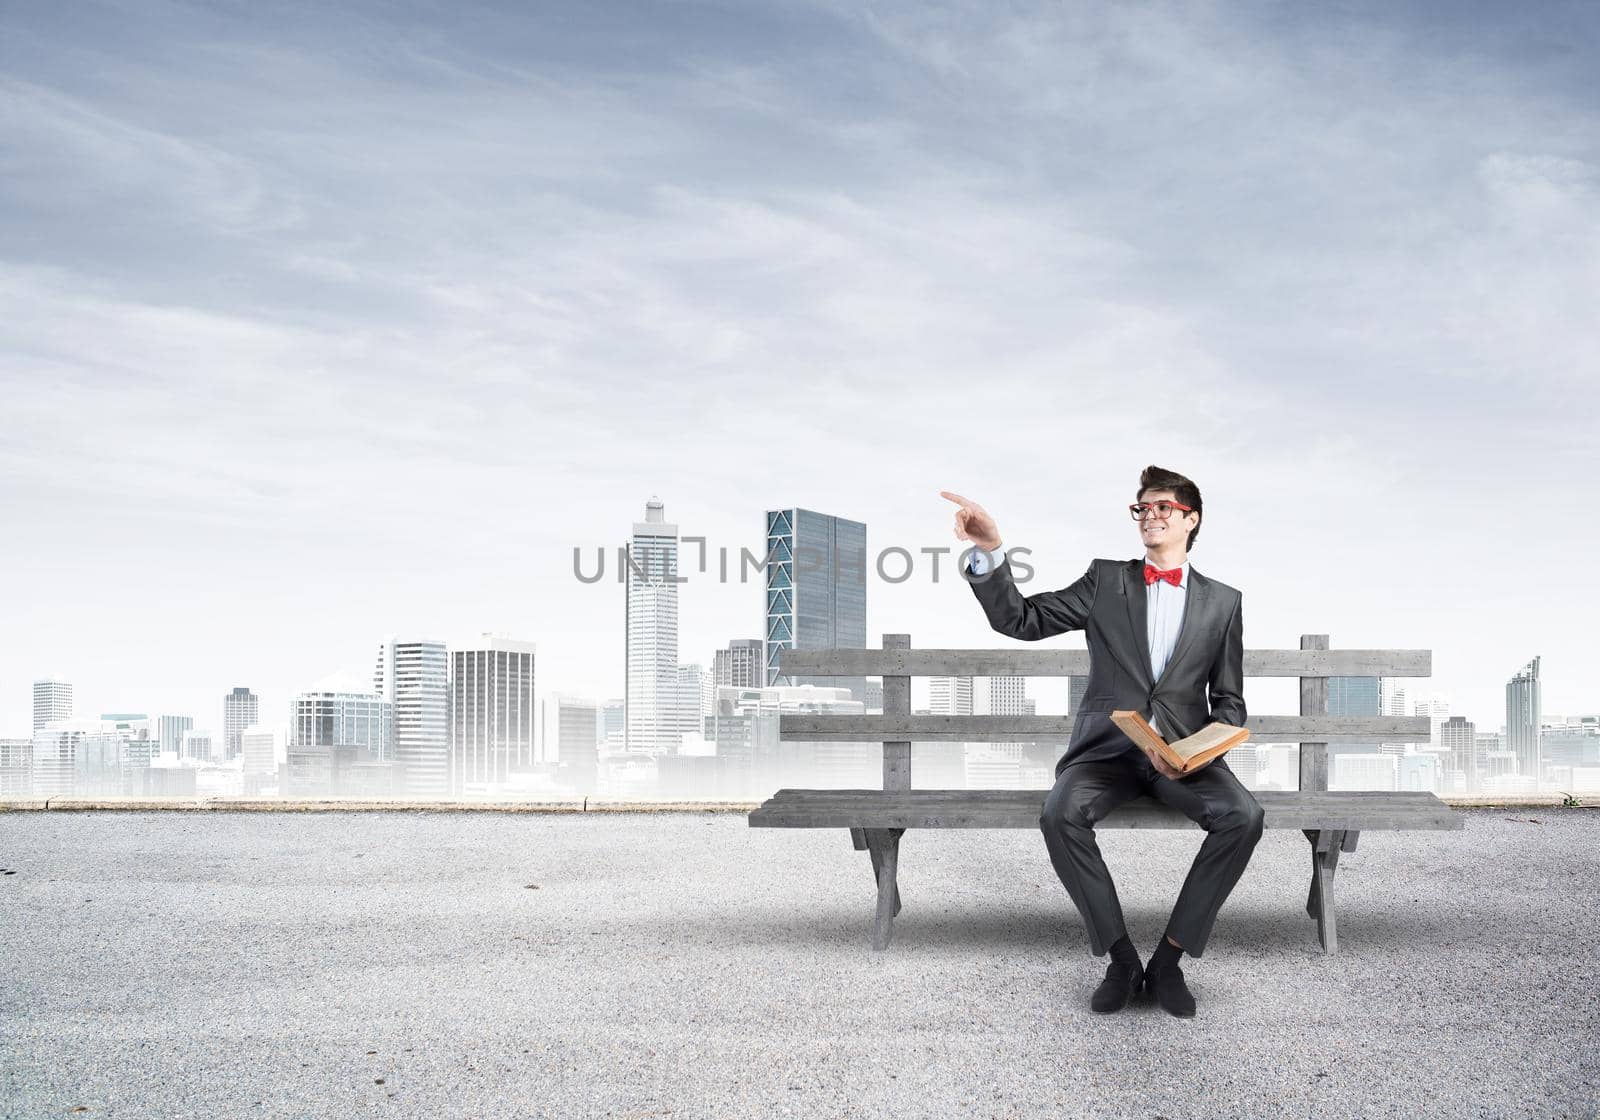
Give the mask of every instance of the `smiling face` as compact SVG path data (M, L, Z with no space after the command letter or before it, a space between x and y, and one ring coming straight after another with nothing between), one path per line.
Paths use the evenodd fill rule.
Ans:
M1142 544L1150 555L1160 552L1170 557L1186 557L1189 532L1199 524L1200 514L1193 511L1187 512L1174 508L1169 519L1163 521L1152 512L1148 513L1138 526ZM1150 503L1178 501L1173 490L1148 490L1140 493L1136 501Z

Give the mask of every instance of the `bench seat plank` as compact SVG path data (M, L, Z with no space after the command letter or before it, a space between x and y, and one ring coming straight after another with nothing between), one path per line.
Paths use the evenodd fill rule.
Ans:
M750 827L937 828L1037 828L1045 790L961 790L781 789L748 816ZM1458 830L1464 827L1464 817L1427 791L1267 791L1252 792L1266 814L1265 827L1346 831L1431 829ZM1188 828L1199 827L1181 813L1146 795L1121 805L1096 824L1096 828Z

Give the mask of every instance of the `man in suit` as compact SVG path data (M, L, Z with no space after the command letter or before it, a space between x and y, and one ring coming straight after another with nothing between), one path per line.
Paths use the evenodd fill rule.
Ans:
M1196 484L1181 475L1151 465L1142 472L1133 512L1145 555L1129 561L1094 559L1083 576L1066 588L1024 596L1017 587L994 520L979 504L945 490L941 495L956 503L956 536L972 542L965 574L994 631L1031 642L1082 628L1090 654L1090 674L1068 747L1055 768L1056 781L1044 800L1040 824L1053 865L1085 922L1093 955L1112 955L1103 980L1090 998L1096 1012L1120 1011L1141 986L1173 1015L1192 1016L1196 1006L1178 963L1182 953L1200 957L1221 904L1239 879L1262 832L1264 811L1220 757L1187 775L1174 771L1159 755L1138 746L1109 719L1113 710L1137 709L1168 742L1193 734L1214 720L1242 726L1248 718L1243 694L1241 593L1200 573L1187 561L1202 519L1202 499ZM1149 965L1144 967L1126 931L1118 897L1094 837L1094 824L1122 803L1145 793L1179 809L1207 831Z

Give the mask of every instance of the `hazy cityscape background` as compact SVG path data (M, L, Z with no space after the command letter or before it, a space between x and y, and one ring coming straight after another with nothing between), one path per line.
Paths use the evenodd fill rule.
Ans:
M1589 487L1600 404L1600 141L1593 5L1275 5L629 4L285 5L87 2L7 6L0 16L0 514L0 723L6 787L273 788L399 788L548 796L600 793L761 788L786 780L771 724L784 705L873 704L872 683L774 686L746 665L774 625L765 573L722 577L718 557L762 552L771 514L801 508L917 557L910 579L866 578L863 603L830 603L834 642L974 648L999 644L947 554L936 570L921 549L954 545L946 488L983 501L1038 572L1025 591L1064 587L1094 558L1138 554L1126 506L1147 463L1188 473L1206 496L1194 568L1243 590L1246 646L1293 649L1302 633L1327 633L1334 648L1430 648L1431 678L1336 683L1333 710L1427 714L1437 730L1427 749L1330 747L1332 784L1576 788L1591 780L1600 662L1585 566L1600 544ZM917 781L1036 784L1063 745L996 751L930 743L916 751ZM633 601L614 564L656 495L688 561L675 597ZM1071 712L1070 680L971 683L972 710ZM877 749L829 745L811 781L859 781ZM913 709L964 711L968 683L916 680ZM1296 712L1295 681L1252 680L1251 712ZM1294 775L1293 749L1252 745L1256 785ZM794 641L823 632L798 594Z
M865 648L868 580L874 569L865 523L802 508L767 510L759 559L767 606L751 637L734 636L702 660L680 659L680 586L695 564L660 498L649 498L620 555L622 619L614 629L623 664L622 696L584 696L539 690L537 643L491 634L459 647L416 634L388 638L377 646L370 688L308 690L262 707L260 695L241 685L221 697L221 715L113 713L77 718L73 682L47 678L33 682L33 736L0 739L0 795L399 797L423 799L610 798L753 799L793 786L871 788L882 782L882 748L872 743L808 742L779 735L779 716L787 712L882 712L883 684L870 678L805 678L779 672L784 649ZM1329 679L1329 715L1426 715L1432 731L1428 743L1329 744L1329 788L1506 794L1551 790L1600 792L1600 715L1544 716L1538 655L1506 679L1504 723L1481 728L1418 678L1341 677ZM1049 788L1064 743L931 743L913 743L913 783L922 788ZM931 677L925 713L1035 715L1028 678ZM1231 750L1228 763L1252 789L1298 789L1298 746L1256 741ZM1064 681L1066 712L1076 712L1087 678ZM603 588L604 561L586 574Z

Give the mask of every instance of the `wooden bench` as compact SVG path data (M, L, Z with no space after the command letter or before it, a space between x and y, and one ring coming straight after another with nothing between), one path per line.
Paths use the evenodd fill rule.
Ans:
M868 851L878 894L872 941L875 950L887 948L901 904L896 878L900 837L910 828L1039 828L1045 790L974 790L912 789L911 741L984 742L1066 741L1070 735L1073 716L984 715L978 716L911 715L911 676L1037 677L1088 676L1089 653L1081 650L913 650L908 635L887 634L882 649L782 650L778 667L784 676L881 676L884 714L782 714L779 721L779 738L791 741L882 741L883 789L781 789L748 816L750 827L847 828L856 849ZM1311 878L1306 905L1325 953L1337 952L1333 885L1340 853L1353 851L1362 830L1461 829L1465 820L1431 792L1328 791L1328 742L1427 742L1431 736L1428 717L1328 716L1327 677L1431 675L1430 650L1329 650L1327 635L1302 635L1299 650L1245 650L1245 676L1300 678L1299 716L1250 716L1251 743L1300 742L1300 789L1291 791L1252 791L1265 813L1264 827L1301 829L1310 844ZM1096 828L1198 828L1182 813L1146 796L1127 802L1096 823Z

